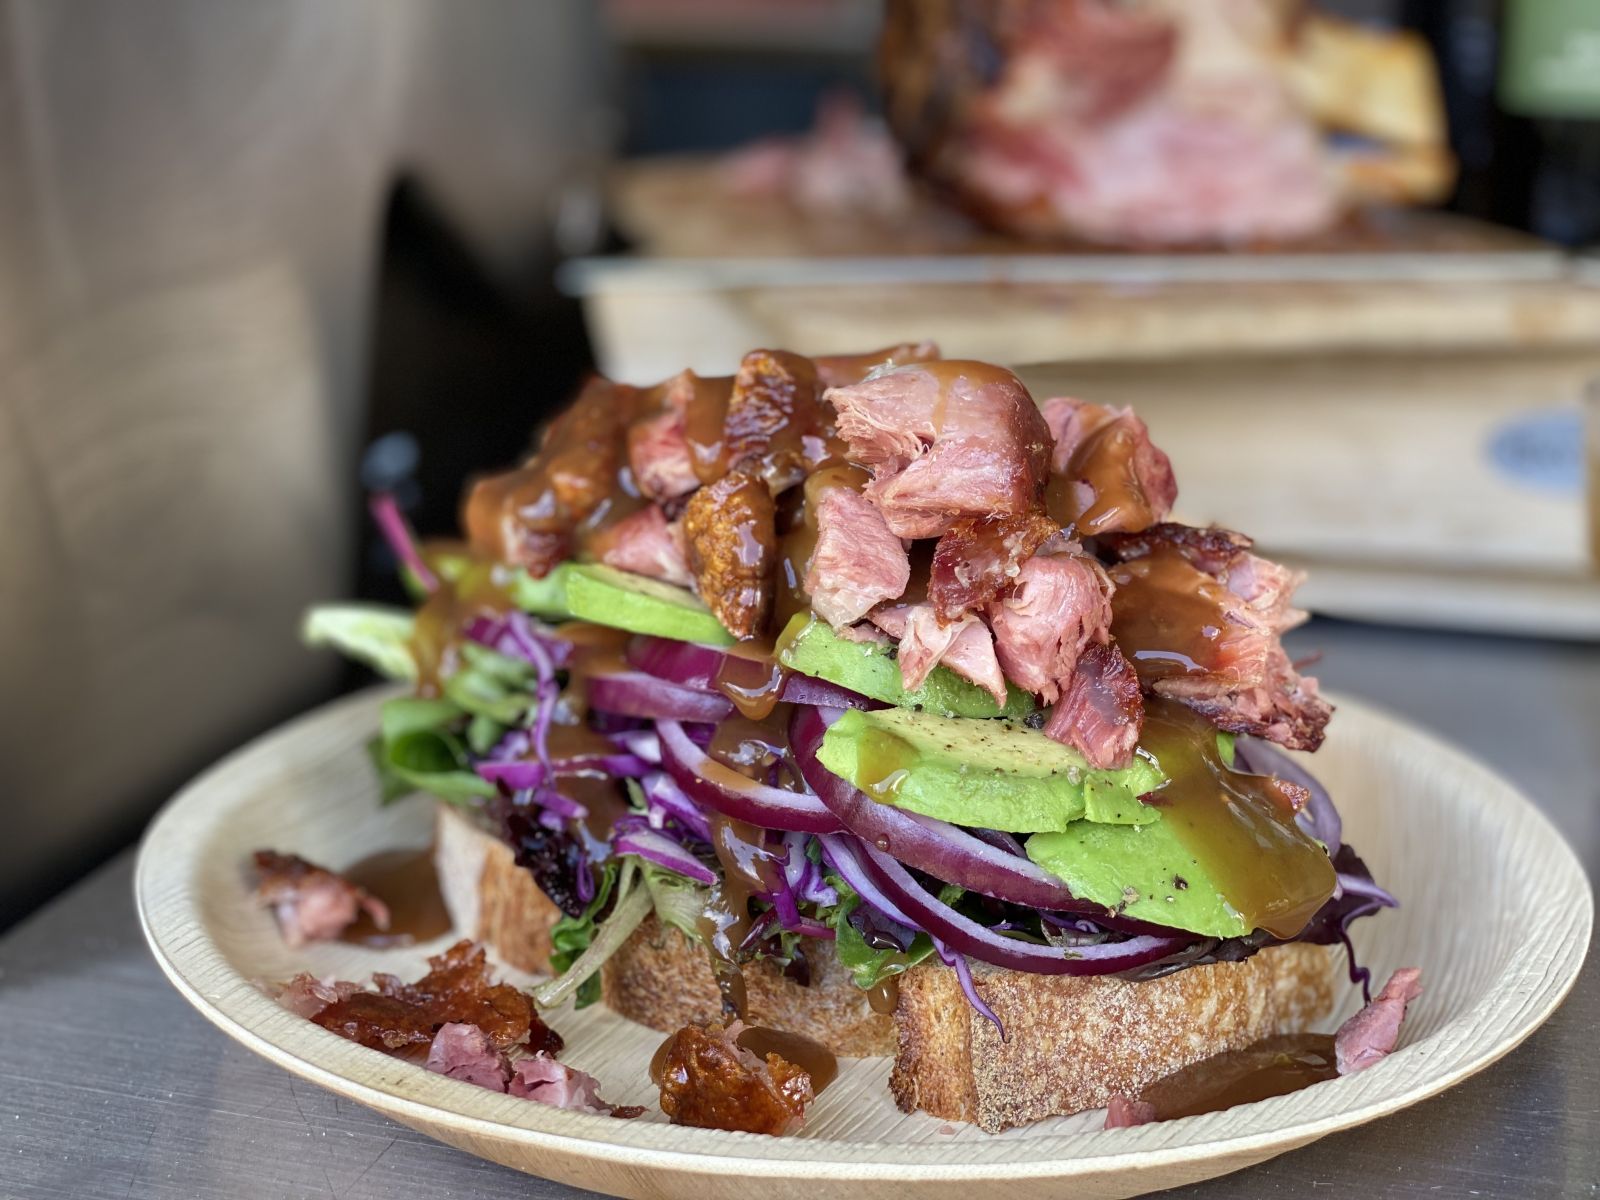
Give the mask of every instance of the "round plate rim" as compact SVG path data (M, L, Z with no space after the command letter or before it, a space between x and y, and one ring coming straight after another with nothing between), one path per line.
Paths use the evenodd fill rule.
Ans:
M1582 899L1575 934L1556 945L1514 1023L1496 1040L1438 1074L1320 1117L1241 1132L1206 1129L1221 1113L1120 1132L1108 1149L1075 1147L1070 1158L1048 1150L1065 1139L1101 1139L1099 1130L1009 1142L1015 1157L939 1163L911 1159L919 1145L780 1138L671 1127L686 1143L681 1149L643 1146L594 1134L622 1131L614 1120L555 1109L537 1112L536 1128L461 1111L480 1089L446 1079L429 1079L457 1104L420 1101L349 1077L255 1031L245 1018L283 1011L235 969L208 935L193 903L183 914L188 924L157 913L157 865L190 818L202 813L216 785L254 758L266 758L323 725L336 724L395 690L385 685L352 694L309 711L247 743L197 776L164 805L140 841L132 886L141 929L161 970L185 999L227 1036L258 1055L312 1082L418 1128L442 1127L490 1141L517 1141L531 1148L640 1169L703 1175L791 1178L802 1165L807 1178L840 1182L939 1182L1067 1179L1111 1173L1141 1174L1215 1159L1245 1164L1398 1111L1436 1095L1496 1062L1530 1036L1566 998L1581 972L1593 922L1593 892L1576 854L1546 816L1519 790L1476 758L1372 704L1332 694L1344 721L1376 724L1410 740L1423 752L1478 776L1491 805L1523 822L1551 857L1540 860L1547 881ZM1495 983L1488 995L1420 1042L1401 1048L1386 1065L1393 1068L1491 1006ZM221 965L238 983L227 997L206 994L192 977L198 968ZM309 1025L326 1043L320 1058L335 1061L372 1052ZM1178 1123L1206 1136L1153 1147L1136 1145L1151 1131L1170 1132ZM827 1155L829 1145L884 1154L879 1159ZM1291 1108L1302 1094L1234 1109ZM1322 1087L1357 1083L1358 1076Z

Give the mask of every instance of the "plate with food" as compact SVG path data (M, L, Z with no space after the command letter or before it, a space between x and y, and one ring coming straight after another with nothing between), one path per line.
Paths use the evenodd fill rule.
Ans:
M1243 533L1174 523L1175 472L1135 413L1065 397L1036 398L1005 368L941 358L927 343L832 359L755 350L726 378L680 374L650 389L592 379L521 466L469 488L460 542L418 543L390 496L372 503L416 607L327 606L308 613L305 634L397 681L310 714L229 757L170 802L142 844L135 890L148 941L175 986L226 1033L283 1067L474 1154L618 1196L743 1196L755 1179L782 1195L960 1194L981 1180L1038 1195L1126 1196L1229 1172L1432 1096L1510 1051L1554 1010L1576 979L1593 923L1590 889L1573 854L1530 802L1468 757L1353 701L1327 699L1281 648L1299 575L1257 555Z

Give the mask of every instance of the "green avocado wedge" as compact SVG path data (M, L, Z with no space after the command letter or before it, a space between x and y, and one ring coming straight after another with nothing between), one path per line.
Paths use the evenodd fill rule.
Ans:
M1295 937L1335 891L1338 880L1325 847L1298 826L1290 799L1273 778L1234 769L1232 739L1222 739L1204 718L1176 702L1151 696L1146 702L1139 756L1159 764L1165 782L1141 795L1162 815L1160 821L1112 824L1083 821L1061 830L1038 832L1025 845L1030 859L1065 882L1074 894L1134 918L1216 937L1242 936L1258 928L1284 940Z
M428 565L450 584L457 585L471 572L484 571L492 573L495 584L505 592L518 609L545 620L558 621L569 619L572 615L567 602L567 574L572 564L561 563L541 578L534 578L525 569L475 559L465 553L429 549L425 555ZM404 576L407 586L420 601L427 594L406 571Z
M568 563L562 568L565 582L565 599L572 618L643 634L709 645L729 645L735 640L700 599L686 589L601 564L593 563Z
M1013 686L1002 710L987 692L944 667L934 667L921 688L909 692L904 688L893 645L855 642L838 637L826 622L804 612L795 616L777 640L779 661L786 667L801 674L819 678L898 708L919 709L943 716L982 718L1001 716L1020 720L1034 710L1033 698Z
M1017 832L1062 831L1090 816L1086 790L1096 794L1095 808L1125 820L1140 812L1146 821L1159 821L1159 813L1141 804L1137 797L1160 786L1165 777L1147 758L1137 756L1129 767L1118 771L1095 771L1078 752L1014 721L948 717L905 709L847 710L828 730L817 755L821 764L878 801L959 825Z
M1143 826L1082 821L1060 831L1037 833L1026 841L1027 854L1037 864L1065 882L1074 895L1105 906L1128 917L1213 937L1241 936L1250 932L1250 924L1230 905L1198 858L1188 852L1166 821Z

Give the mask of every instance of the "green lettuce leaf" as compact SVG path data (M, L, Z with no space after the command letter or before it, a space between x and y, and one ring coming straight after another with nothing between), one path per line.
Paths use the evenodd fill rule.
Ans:
M932 941L926 934L917 933L907 951L872 947L848 919L860 902L858 894L842 878L828 871L826 881L838 892L839 902L821 914L821 919L835 931L835 954L841 964L851 972L854 984L865 991L877 986L886 978L899 974L923 961L935 952ZM962 894L961 889L948 886L939 893L941 900L951 904Z
M413 613L385 606L358 604L320 605L307 611L302 623L301 639L311 647L330 647L360 662L387 678L415 681L418 669L411 648L414 625Z
M616 887L621 863L620 858L613 856L603 864L595 895L580 917L563 916L551 929L552 948L551 961L552 976L561 977L593 943L600 925L598 918L606 908ZM578 986L575 995L575 1008L583 1008L597 1001L600 995L600 975L595 971Z
M380 784L384 804L420 790L453 803L471 803L495 795L495 787L472 771L465 740L453 730L462 723L465 715L461 707L444 700L405 697L387 700L380 709L380 734L368 747Z

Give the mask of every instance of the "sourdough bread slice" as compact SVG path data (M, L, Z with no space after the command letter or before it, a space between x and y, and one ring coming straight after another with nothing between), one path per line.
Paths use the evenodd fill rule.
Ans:
M1329 1013L1333 1003L1333 965L1328 947L1294 944L1267 948L1246 961L1191 967L1154 980L1129 982L1110 977L1042 976L971 964L976 991L1005 1027L1006 1039L967 1002L955 972L945 966L918 966L902 976L896 1019L899 1043L889 1086L900 1108L973 1123L988 1132L1104 1106L1114 1093L1133 1095L1150 1082L1210 1055L1237 1049L1274 1034L1302 1031Z
M1327 947L1292 945L1270 948L1243 962L1192 967L1152 981L1040 976L971 964L977 991L1006 1027L1006 1041L967 1001L954 970L927 963L902 975L894 1017L874 1012L826 942L807 942L811 981L805 988L764 960L745 967L748 1021L809 1036L843 1056L895 1055L890 1087L901 1109L972 1123L989 1132L1103 1106L1113 1093L1133 1094L1148 1083L1197 1060L1277 1034L1304 1031L1332 1009L1334 965ZM435 844L441 884L457 929L482 941L509 965L532 972L548 972L551 928L561 915L490 828L461 811L440 803ZM720 995L704 949L651 917L602 969L602 1001L618 1014L665 1033L692 1022L722 1019Z

